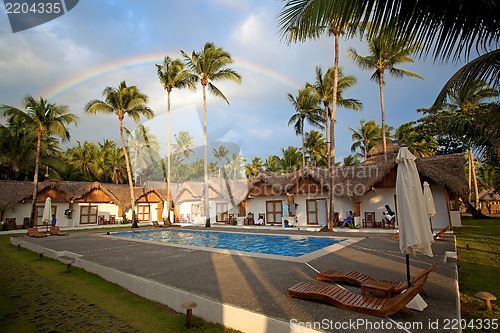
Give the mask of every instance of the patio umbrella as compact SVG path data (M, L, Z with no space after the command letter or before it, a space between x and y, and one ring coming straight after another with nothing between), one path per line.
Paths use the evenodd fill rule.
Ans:
M406 262L408 287L410 287L410 273L409 254L414 255L419 252L429 256L433 256L432 250L433 236L429 227L428 220L427 210L418 172L415 162L415 156L405 147L401 147L395 162L398 163L396 185L397 207L399 226L399 243L401 252L406 255Z
M48 230L48 226L51 222L52 215L51 198L49 197L47 197L45 201L42 218L42 223L46 225L46 231Z
M424 197L426 204L427 210L427 214L429 218L430 223L431 231L433 234L432 217L433 217L437 214L436 211L433 196L429 185L428 182L424 182L423 185L423 191Z

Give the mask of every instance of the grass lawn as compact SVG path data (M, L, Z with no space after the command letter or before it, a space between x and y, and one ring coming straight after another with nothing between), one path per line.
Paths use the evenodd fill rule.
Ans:
M499 300L492 302L493 309L493 313L484 309L484 302L475 297L476 292L487 291L493 294L500 300L500 218L495 218L480 220L466 216L462 218L463 227L459 228L454 228L457 242L459 279L462 315L468 322L472 319L496 319L499 325L500 309ZM466 331L475 331L472 329L466 329Z
M66 273L66 266L60 262L44 257L41 261L37 254L24 249L19 250L10 244L10 235L1 235L0 243L0 332L64 332L68 331L79 332L173 332L238 332L216 324L208 323L198 318L193 318L193 328L188 330L185 326L186 315L177 313L165 306L139 297L114 284L108 282L95 275L73 267L70 274Z

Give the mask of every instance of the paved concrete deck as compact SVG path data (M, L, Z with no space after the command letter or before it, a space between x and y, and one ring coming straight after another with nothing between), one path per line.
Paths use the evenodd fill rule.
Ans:
M301 327L312 327L323 331L346 332L427 332L444 330L447 323L450 329L454 321L459 318L459 305L456 276L457 272L455 260L444 261L445 251L455 251L454 236L447 234L445 240L436 241L433 246L434 258L419 255L410 258L412 277L435 262L439 266L430 275L425 287L429 295L423 298L429 306L422 312L414 311L412 315L400 312L388 318L380 318L340 309L324 304L287 297L287 288L301 281L315 282L316 270L332 269L341 270L358 270L378 278L404 281L406 277L405 257L399 251L399 240L391 238L390 233L361 230L354 232L342 229L332 234L314 232L302 230L284 230L280 228L256 228L218 227L214 230L295 235L346 237L361 237L358 242L304 263L190 249L98 236L99 232L81 232L62 237L52 236L45 238L14 237L11 243L35 250L43 249L53 256L72 256L76 258L75 266L85 268L146 297L163 302L177 310L183 301L194 299L199 303L193 314L248 332L306 332ZM355 292L360 292L359 288L345 287Z

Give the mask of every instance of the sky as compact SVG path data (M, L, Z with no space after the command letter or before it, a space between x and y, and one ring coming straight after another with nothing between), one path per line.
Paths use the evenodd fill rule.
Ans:
M297 90L309 82L314 83L315 67L319 65L325 70L333 64L333 38L326 35L316 41L287 45L280 35L277 16L285 4L280 0L238 0L81 0L71 11L49 22L27 30L13 33L3 3L0 3L0 103L22 108L22 99L27 95L47 98L50 102L69 106L70 112L80 116L78 126L70 126L71 141L62 145L67 147L88 141L96 143L109 139L119 142L118 118L111 115L90 115L83 112L86 103L94 99L102 99L102 92L106 86L116 87L124 79L128 85L135 85L149 97L149 106L155 113L155 119L141 122L159 138L162 147L166 147L167 111L166 94L158 79L155 64L161 64L164 57L182 58L180 50L190 53L201 50L206 42L212 42L230 53L236 62L230 66L242 76L241 85L230 81L215 83L231 103L208 94L208 138L216 148L219 142L238 148L248 162L257 155L264 160L270 155L281 155L281 149L290 146L301 147L301 141L288 121L295 111L286 94L297 95ZM429 107L444 84L462 64L435 64L431 58L399 66L417 73L426 79L408 78L398 79L387 77L384 89L387 124L394 127L419 118L416 109ZM360 70L347 56L347 47L354 47L359 54L368 55L365 42L355 39L348 40L342 39L340 43L340 61L344 74L356 77L358 85L345 91L344 98L356 98L364 104L360 112L338 108L335 131L337 161L351 154L352 142L350 128L358 128L360 120L374 120L380 124L381 117L378 85L369 79L373 71ZM196 146L203 146L202 125L202 90L199 84L197 91L174 90L171 97L172 109L172 136L180 131L188 131L194 136ZM137 124L127 119L124 125L132 131ZM306 133L313 128L306 126Z

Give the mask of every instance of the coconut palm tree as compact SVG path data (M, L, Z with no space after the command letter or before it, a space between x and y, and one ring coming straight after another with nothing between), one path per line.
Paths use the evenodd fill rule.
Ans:
M174 155L178 155L186 160L190 158L194 154L194 150L191 148L194 148L194 140L192 136L189 132L185 131L180 131L179 133L174 135L176 142L172 146L172 152Z
M220 163L229 153L230 152L225 146L221 145L220 145L218 149L214 148L213 149L213 154L214 158L218 161L219 167L219 173L218 178L221 178L221 171L226 167ZM225 170L224 173L225 175ZM226 178L228 177L223 177Z
M296 97L289 93L287 95L290 102L293 106L295 112L289 120L288 122L288 126L293 124L296 135L301 135L302 149L302 165L306 166L305 153L305 137L304 126L306 121L312 126L322 129L324 128L323 121L321 114L321 110L318 106L319 97L314 89L311 87L306 86L305 88L299 89Z
M451 89L448 95L449 103L446 104L447 108L453 112L457 112L462 113L472 120L477 113L481 113L480 108L479 109L481 103L488 99L496 98L500 96L500 92L489 86L486 82L477 80L469 84L465 88L459 86L453 89ZM472 179L474 183L475 195L475 208L479 208L479 196L477 182L476 171L472 147L472 142L470 139L468 148L469 180ZM458 116L458 120L452 120L452 124L449 125L453 127L456 123L460 123L462 118Z
M319 96L321 96L321 102L325 111L325 134L327 145L327 161L331 162L329 157L330 151L330 137L329 122L330 116L329 107L332 101L332 96L334 77L334 68L332 67L328 68L327 72L323 75L321 66L317 66L315 69L315 82L312 84L307 83L306 85L314 88ZM361 110L362 104L358 99L345 98L343 95L346 89L356 85L357 82L354 76L344 76L342 67L339 67L337 77L337 105L349 109L356 111Z
M281 148L282 156L284 156L280 159L281 163L281 170L284 172L289 172L297 170L302 166L301 162L301 154L298 147L289 146L287 149Z
M387 162L387 143L386 132L385 111L384 92L383 87L385 83L384 75L387 70L390 75L397 78L408 77L424 78L423 77L411 71L395 67L400 64L413 62L411 55L417 52L420 47L418 44L408 44L406 40L402 39L396 43L388 41L382 33L381 35L370 39L368 44L370 55L366 56L359 55L354 48L348 48L348 55L361 69L375 70L370 79L376 82L379 86L381 113L382 138L384 157Z
M204 190L206 227L210 227L209 199L208 184L208 148L207 125L207 110L206 93L207 87L215 96L223 98L229 105L229 102L222 92L215 86L213 82L224 80L230 80L240 84L241 77L238 73L229 67L234 61L229 53L211 42L207 42L204 46L202 51L199 52L193 51L191 56L181 50L188 67L201 83L203 92L203 97L204 119L203 123L204 137L204 167L205 179Z
M134 171L136 176L134 178L137 184L141 186L144 184L146 177L154 179L159 170L159 166L161 165L160 150L160 144L155 135L150 133L150 129L139 124L128 136L127 145L130 157L131 166Z
M427 157L435 155L439 147L437 140L433 136L426 132L415 126L415 122L409 122L399 126L396 130L395 137L396 137L396 141L400 146L405 145L415 157Z
M271 172L277 172L281 171L281 160L278 156L274 155L269 155L265 162L263 166L264 166L265 170Z
M343 162L343 166L353 166L357 165L361 163L359 159L359 155L357 154L353 155L350 155L346 157L344 157Z
M28 95L23 99L24 111L11 106L5 105L0 106L0 112L9 119L11 123L17 122L27 128L34 130L37 134L34 179L34 185L30 225L32 225L36 217L34 216L35 212L38 183L38 178L40 163L40 158L42 141L46 136L51 137L55 136L59 137L63 140L70 140L70 134L67 125L73 123L77 124L78 116L74 114L68 113L68 107L49 102L41 97L38 101Z
M170 56L165 57L162 65L156 64L158 77L167 93L167 190L167 212L170 212L170 187L171 165L171 151L170 146L171 120L170 116L171 108L171 93L173 89L182 89L187 88L195 90L196 76L191 73L185 66L184 62L180 59L172 59Z
M146 118L150 119L154 116L154 112L147 106L148 96L144 94L135 86L127 86L126 82L122 81L117 88L108 86L103 90L102 94L106 100L93 100L87 103L85 107L86 112L93 114L101 113L108 114L114 114L118 117L119 123L119 132L122 148L126 163L128 180L131 198L132 221L133 221L132 227L137 228L138 226L135 214L135 201L134 186L131 171L129 156L126 149L125 142L123 122L125 116L130 116L137 123L139 123L141 115L145 116Z
M354 152L359 148L362 152L363 160L367 160L369 150L373 147L378 144L382 141L382 136L381 127L373 120L366 121L363 119L361 119L357 130L349 127L349 129L352 133L352 137L353 143L351 147L351 151Z
M85 141L82 146L81 142L77 141L77 146L74 146L67 150L66 155L68 163L72 164L82 177L81 180L84 181L94 181L98 180L98 175L101 169L99 164L100 160L99 155L99 149L97 145L93 143Z
M307 154L309 158L310 165L316 166L326 166L327 164L326 154L327 152L325 139L321 132L313 130L305 134L305 145Z
M247 176L247 178L254 176L256 176L262 171L263 167L263 162L261 158L259 157L254 157L249 164L245 165L245 172Z
M233 153L231 159L227 158L228 166L233 175L233 179L238 179L242 178L242 174L244 171L244 164L245 160L242 155L241 153Z

